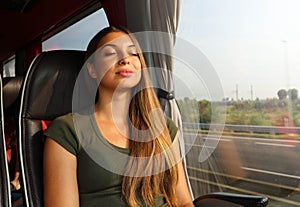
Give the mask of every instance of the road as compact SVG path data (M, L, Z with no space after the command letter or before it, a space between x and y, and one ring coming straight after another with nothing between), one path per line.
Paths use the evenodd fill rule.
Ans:
M195 133L185 132L184 137L186 142L188 171L195 196L215 191L224 191L249 194L265 195L269 197L270 201L269 206L280 206L284 207L295 206L300 206L300 140L294 139L288 139L284 136L280 139L245 137L234 136L200 135L195 135ZM199 163L199 153L206 149L214 152L204 161ZM210 146L203 147L205 140L213 140Z

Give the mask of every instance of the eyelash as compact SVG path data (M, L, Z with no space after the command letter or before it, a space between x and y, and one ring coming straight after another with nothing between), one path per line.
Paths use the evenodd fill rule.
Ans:
M116 53L114 52L108 52L103 54L106 56L110 56Z
M138 53L128 53L132 56L138 56Z
M116 52L107 52L103 54L106 56L110 56L116 54ZM135 56L138 57L139 56L138 53L133 52L129 52L127 53L131 56Z

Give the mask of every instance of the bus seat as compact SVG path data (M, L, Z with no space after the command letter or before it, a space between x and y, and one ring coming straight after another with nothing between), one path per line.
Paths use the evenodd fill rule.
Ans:
M20 92L24 78L24 76L18 76L14 77L4 77L3 80L3 102L4 114L8 116L18 116L19 114L20 100Z
M11 187L12 205L14 206L18 204L22 203L22 199L23 191L20 172L20 168L18 146L18 120L20 108L20 99L21 89L24 78L24 76L17 76L15 77L4 77L2 80L3 84L2 85L3 94L4 124L4 133L6 144L6 152L8 163L9 175L10 183L13 181L17 186L17 180L19 180L21 188L15 188L13 184L10 184Z
M12 158L10 163L9 161L9 168L10 178L12 179L14 175L15 168L18 161L18 154L16 144L17 146L18 124L18 119L20 108L20 94L23 81L24 77L22 76L18 76L14 77L4 77L2 80L3 97L4 121L4 133L6 141L7 149L7 156Z
M21 100L20 125L20 156L21 168L23 176L24 194L24 198L26 206L35 207L43 207L43 141L43 131L45 128L45 124L49 124L54 118L72 111L72 99L73 89L77 76L83 65L85 52L72 50L58 50L54 51L43 52L34 59L25 77Z
M0 146L0 206L6 207L10 207L11 205L10 185L9 176L8 166L6 152L6 146L4 133L3 124L3 100L2 79L0 76L0 135L1 139Z

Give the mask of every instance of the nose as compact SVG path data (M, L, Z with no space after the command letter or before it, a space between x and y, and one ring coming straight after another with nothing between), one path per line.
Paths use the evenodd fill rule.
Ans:
M128 56L126 57L127 56L124 57L119 60L119 64L122 65L124 65L129 64L130 60L129 62L129 57Z

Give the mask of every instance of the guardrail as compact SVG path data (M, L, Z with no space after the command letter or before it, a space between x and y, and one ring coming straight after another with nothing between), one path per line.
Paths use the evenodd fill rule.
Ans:
M241 132L254 133L275 134L300 134L300 127L294 127L274 126L266 126L246 125L232 125L228 124L224 125L220 124L213 124L199 123L195 123L183 122L183 129L197 129L206 130L223 131Z

